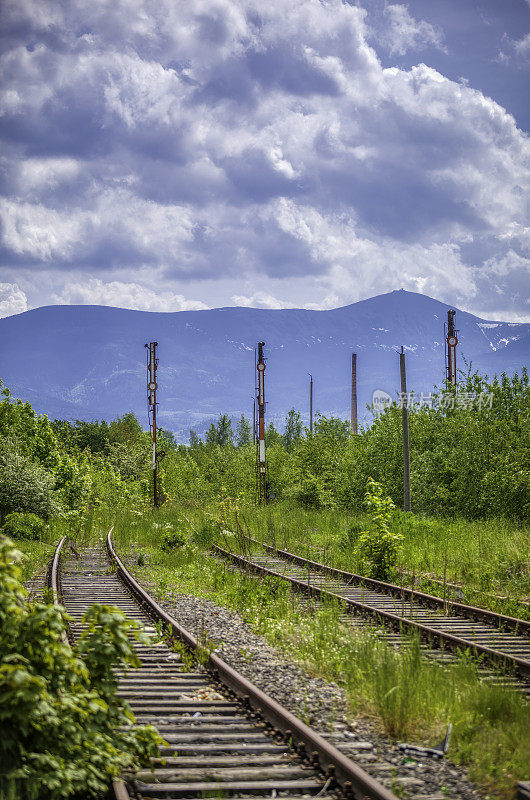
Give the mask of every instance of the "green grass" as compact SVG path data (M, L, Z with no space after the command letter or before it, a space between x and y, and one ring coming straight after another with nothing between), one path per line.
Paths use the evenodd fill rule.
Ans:
M70 540L78 544L91 543L108 531L111 524L112 515L107 510L103 509L96 512L92 512L84 521L82 526L76 530L72 530L72 524L67 519L57 518L50 521L46 527L44 534L40 540L32 540L17 538L13 540L16 548L24 554L24 559L22 563L22 581L26 582L36 575L46 572L56 547L62 536L68 536Z
M513 797L516 780L528 778L530 758L530 716L527 703L518 693L481 682L476 666L466 657L444 668L423 659L416 639L400 652L385 644L368 628L362 631L336 621L340 608L336 603L326 603L309 615L284 584L245 576L212 559L199 545L197 533L205 517L204 509L167 509L159 510L157 515L123 515L116 522L114 538L119 553L128 552L136 564L141 553L145 565L133 567L141 580L154 583L162 595L181 592L207 598L239 612L248 624L291 659L302 665L313 674L335 681L345 689L353 712L371 717L380 728L394 738L430 744L442 737L449 722L454 723L450 758L469 768L470 777L500 798ZM164 535L174 529L186 530L189 544L164 553L160 548ZM278 519L267 509L265 513L252 515L253 520L260 519L268 535L274 534L278 545L284 544L269 523ZM320 525L330 530L338 517L321 514ZM291 522L284 512L280 520L284 531ZM299 715L307 717L309 712L301 701Z
M524 601L530 600L530 530L507 520L491 520L475 522L459 519L452 520L440 519L396 511L390 527L403 535L403 551L397 565L395 581L404 585L413 585L444 597L444 588L432 583L429 578L437 579L446 585L445 594L449 597L448 583L462 585L464 602L480 605L507 614L530 619L530 610ZM281 503L262 508L251 507L240 509L239 520L242 528L260 541L354 572L362 572L362 567L356 555L353 541L348 535L348 528L353 522L364 531L370 526L370 519L365 515L353 517L334 510L317 511Z

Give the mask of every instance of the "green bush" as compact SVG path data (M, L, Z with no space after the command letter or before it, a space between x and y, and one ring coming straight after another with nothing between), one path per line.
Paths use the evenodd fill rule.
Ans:
M173 532L166 534L161 545L161 549L167 552L179 547L181 547L186 544L186 540L184 536L181 532L177 531L173 531Z
M2 533L6 536L16 539L34 540L38 541L41 539L45 529L45 522L35 514L14 512L6 515L2 529Z
M0 797L6 800L61 800L75 796L98 797L107 790L112 779L126 769L148 764L150 757L158 755L158 746L163 741L153 727L131 728L134 717L125 701L116 695L117 682L116 669L125 669L140 665L129 637L144 640L136 623L128 620L115 606L93 605L84 616L85 630L73 649L63 639L68 617L64 609L50 604L27 604L25 590L21 584L19 562L22 556L5 536L0 536L0 730Z
M388 581L393 577L402 545L403 537L400 533L391 531L389 525L395 506L391 499L383 496L383 487L371 478L369 478L365 498L365 506L372 519L372 531L360 533L356 549L368 576L379 580Z

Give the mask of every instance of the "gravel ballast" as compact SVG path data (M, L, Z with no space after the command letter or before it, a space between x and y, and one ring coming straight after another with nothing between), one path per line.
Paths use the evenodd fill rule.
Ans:
M238 613L218 605L210 600L186 594L161 594L155 585L146 581L145 571L135 568L136 575L146 588L179 623L200 639L206 639L218 655L264 691L320 733L377 779L400 796L417 800L443 800L447 798L485 798L466 777L464 772L446 758L438 760L427 757L420 760L405 757L402 751L369 720L351 715L346 694L337 684L313 677L300 666L290 661L247 625Z

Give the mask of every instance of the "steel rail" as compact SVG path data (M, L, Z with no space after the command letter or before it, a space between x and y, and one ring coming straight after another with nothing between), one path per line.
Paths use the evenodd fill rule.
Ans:
M206 668L213 674L248 706L252 708L276 729L294 741L299 752L307 754L330 777L335 779L345 794L372 798L376 800L396 800L396 796L330 743L256 686L214 653L209 653ZM113 547L110 531L106 541L108 554L112 563L117 566L118 575L128 589L142 606L156 619L162 622L167 633L183 642L192 650L197 651L202 649L195 637L184 628L147 593L126 568Z
M345 605L348 610L354 610L365 616L369 616L384 624L390 624L394 629L401 630L406 629L410 632L418 632L421 637L427 640L432 644L441 642L452 650L470 650L477 656L481 656L497 664L501 663L506 667L515 668L526 678L530 677L530 661L491 649L485 645L476 643L447 632L393 613L344 596L339 595L329 590L321 588L255 563L250 560L216 545L212 545L213 552L249 571L289 582L295 590L320 598L325 597L337 600Z
M60 577L59 566L62 549L66 540L66 536L63 536L57 546L53 556L48 577L49 588L51 589L53 598L53 605L60 605Z
M483 608L461 603L457 601L447 600L419 591L389 583L346 571L304 558L285 550L278 549L266 544L252 540L269 552L273 553L302 566L308 566L315 570L344 580L353 584L366 586L400 598L405 597L409 600L417 600L430 607L436 607L442 609L449 609L461 615L488 623L492 623L511 631L530 635L530 622L525 620L497 613Z
M67 538L64 535L59 542L54 553L48 575L48 585L52 592L53 602L54 605L61 605L61 577L60 570L62 550ZM112 783L112 791L114 796L114 800L132 800L123 781L115 778ZM63 631L61 638L66 644L70 644L69 637L67 633Z

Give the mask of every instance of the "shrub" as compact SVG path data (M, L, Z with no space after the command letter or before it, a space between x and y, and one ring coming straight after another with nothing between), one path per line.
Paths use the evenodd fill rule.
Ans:
M2 533L6 536L16 539L40 540L45 530L45 522L35 514L14 512L6 516L2 529Z
M173 531L173 532L166 534L161 545L161 550L168 552L176 548L181 547L186 544L186 540L184 536L181 532L177 531Z
M365 499L365 506L371 517L374 530L360 534L356 550L359 557L369 577L386 581L391 578L395 570L403 539L402 534L389 530L389 525L395 506L391 499L383 496L383 486L369 477Z
M112 779L125 769L148 764L150 757L158 755L158 746L163 741L153 727L131 728L134 717L125 701L117 696L116 669L126 669L139 663L130 638L143 640L138 625L113 606L93 605L84 616L86 628L73 649L63 639L68 617L64 609L50 604L25 602L26 592L20 582L19 562L22 556L5 536L0 536L0 727L3 732L0 738L0 797L12 800L19 798L26 800L61 800L75 796L98 797L107 790Z
M17 443L6 438L0 445L0 514L6 515L12 512L33 513L44 519L48 518L59 509L58 499L54 490L55 480L54 475L40 464L21 454Z

